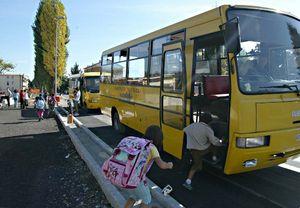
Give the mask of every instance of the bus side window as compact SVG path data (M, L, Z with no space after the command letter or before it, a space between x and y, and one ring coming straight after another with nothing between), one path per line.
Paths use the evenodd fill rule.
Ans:
M109 54L102 57L101 73L100 78L100 79L102 83L111 83L111 76L112 64L112 60L113 54Z
M130 59L128 63L129 68L128 69L128 84L133 85L147 85L148 83L147 77L148 65L148 60L149 48L150 44L148 40L147 42L142 43L133 47L129 48L129 59Z

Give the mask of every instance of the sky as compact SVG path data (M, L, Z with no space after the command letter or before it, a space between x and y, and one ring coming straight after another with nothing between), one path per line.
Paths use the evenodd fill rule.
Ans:
M69 53L66 70L69 75L70 69L77 62L81 69L99 61L101 57L101 52L105 50L174 23L224 4L256 5L268 7L290 12L300 18L300 2L293 0L186 0L125 0L61 0L65 7L67 17L67 21L70 31L70 41L67 46ZM34 21L36 12L39 4L39 0L0 0L0 57L6 61L12 62L16 66L12 73L23 74L28 75L32 80L34 77L34 60L33 33L31 27Z

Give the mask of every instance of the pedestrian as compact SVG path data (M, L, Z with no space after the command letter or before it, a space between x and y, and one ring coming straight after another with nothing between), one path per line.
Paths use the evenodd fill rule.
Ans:
M56 101L54 94L52 92L51 96L48 96L48 102L47 100L48 104L48 108L49 106L48 112L48 116L50 116L50 114L54 112L54 109L57 102Z
M21 109L24 109L24 101L25 103L24 98L24 91L22 90L20 90L20 96L19 94L20 102Z
M81 95L81 93L79 89L77 88L75 88L74 94L74 98L73 102L74 102L75 111L74 116L79 116L79 106Z
M8 107L10 107L10 98L12 97L12 93L10 89L8 87L5 93L5 98L7 101Z
M48 92L45 90L43 93L43 97L44 101L46 101L48 96Z
M43 98L42 94L40 94L37 100L36 104L38 119L39 121L43 120L43 116L45 108L45 102Z
M212 116L208 113L203 113L200 118L200 122L190 124L190 125L184 128L185 133L187 138L187 148L190 152L192 157L192 162L193 162L192 166L189 171L188 176L186 180L182 185L189 190L192 190L192 180L196 172L202 170L203 157L209 153L214 153L212 158L215 162L217 159L215 155L216 150L215 146L221 146L222 142L218 138L214 136L214 132L208 125L212 120Z
M158 149L161 149L162 145L163 136L160 128L156 126L150 126L146 130L144 138L134 137L127 137L123 139L115 149L113 156L105 162L102 168L104 175L114 184L124 188L128 192L129 198L125 204L125 208L129 208L133 207L136 201L141 200L141 208L148 208L151 201L151 195L150 190L146 182L146 174L149 170L154 162L162 169L173 169L173 163L163 161L160 157ZM131 174L125 174L124 169L120 168L119 162L114 162L116 157L123 160L123 164L126 164L125 170L129 171ZM127 181L126 186L121 182L119 181Z
M18 91L15 89L13 92L14 107L15 108L17 108L18 105L19 95Z
M24 90L24 107L27 108L29 103L29 98L28 91L26 90Z

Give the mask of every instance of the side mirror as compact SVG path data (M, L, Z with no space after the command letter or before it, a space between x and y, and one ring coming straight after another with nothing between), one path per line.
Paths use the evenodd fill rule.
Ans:
M225 46L228 53L232 53L235 55L237 55L241 50L241 44L240 31L238 18L235 18L228 21L228 22L221 26L224 28L224 34Z

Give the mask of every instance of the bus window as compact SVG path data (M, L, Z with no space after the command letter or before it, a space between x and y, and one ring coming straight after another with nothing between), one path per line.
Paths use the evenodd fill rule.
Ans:
M128 83L134 85L147 85L147 74L148 62L148 58L140 58L142 59L137 59L129 61L129 70L128 79Z
M106 66L102 66L101 69L102 70L101 74L100 79L102 83L111 83L111 65L104 65Z
M124 61L128 60L127 59L127 49L123 49L123 50L115 52L114 55L114 63Z
M99 77L86 77L84 80L84 88L89 92L94 93L98 93L99 91Z
M165 36L160 38L159 38L152 41L152 53L150 54L155 55L162 54L162 45L168 42L169 42L169 36Z
M148 55L149 46L149 42L145 42L145 43L140 44L129 49L129 56L130 54L129 58L131 59L135 59L138 58L147 57Z
M166 91L176 92L180 93L182 90L182 57L180 48L175 50L165 52L164 71L163 79L164 77L163 84L163 90Z
M149 42L145 42L133 47L129 49L129 57L130 57L128 73L128 83L132 85L147 85L148 83L147 79L148 63L149 46Z
M185 33L183 32L178 32L180 33L176 33L169 35L158 38L152 41L152 50L151 54L153 55L157 55L162 54L162 45L169 42L174 41L180 40L184 40L184 37Z
M160 86L161 74L161 65L162 57L161 55L151 56L151 62L149 76L149 85L152 86Z
M184 37L185 33L183 32L178 32L180 33L176 33L158 38L153 40L152 42L151 61L150 59L151 66L150 64L149 79L149 85L152 86L160 86L161 66L162 58L161 53L162 55L162 45L169 42L174 41L180 40L184 40Z
M121 62L113 64L113 71L112 82L114 83L121 84L125 84L126 82L126 62Z
M114 63L117 62L121 61L120 60L120 51L116 51L118 52L114 52L114 58L113 59Z
M225 48L222 44L221 46L213 46L202 48L198 48L196 51L196 56L195 58L196 62L195 67L194 82L194 94L196 97L199 93L203 95L203 81L202 79L203 75L228 75L228 69L226 53Z
M112 54L107 54L109 55L104 55L102 58L102 65L107 65L112 63Z

